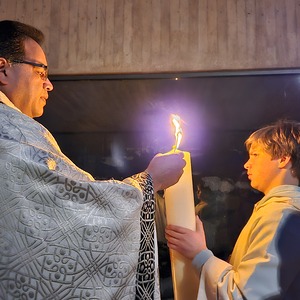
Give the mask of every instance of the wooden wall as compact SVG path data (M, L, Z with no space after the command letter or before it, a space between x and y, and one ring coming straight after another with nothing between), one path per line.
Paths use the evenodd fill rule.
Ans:
M51 74L101 74L174 72L259 69L296 68L300 67L300 0L295 0L0 0L0 18L19 20L33 25L43 30L46 36L45 47Z

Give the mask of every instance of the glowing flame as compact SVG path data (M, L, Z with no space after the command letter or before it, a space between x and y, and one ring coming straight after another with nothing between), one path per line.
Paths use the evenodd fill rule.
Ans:
M175 127L175 137L176 141L174 146L174 150L177 150L179 147L182 137L183 134L180 122L181 120L181 119L178 115L174 115L173 113L172 117L172 121Z

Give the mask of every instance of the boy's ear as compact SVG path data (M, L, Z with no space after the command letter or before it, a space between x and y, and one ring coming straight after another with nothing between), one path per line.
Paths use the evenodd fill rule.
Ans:
M278 164L279 168L285 168L291 161L291 157L289 156L284 156L278 159Z

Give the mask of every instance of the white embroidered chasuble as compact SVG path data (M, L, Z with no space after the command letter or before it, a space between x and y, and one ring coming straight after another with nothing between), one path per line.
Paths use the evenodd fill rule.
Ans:
M157 270L158 269L154 231L154 214L155 206L151 180L146 173L138 174L122 182L111 180L98 182L89 174L76 167L67 157L63 155L53 137L42 125L18 111L8 99L0 92L0 142L0 299L129 299L160 299Z

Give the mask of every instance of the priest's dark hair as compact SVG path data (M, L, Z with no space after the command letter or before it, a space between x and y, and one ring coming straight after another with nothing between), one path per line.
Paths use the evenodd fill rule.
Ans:
M30 25L25 24L18 21L10 20L4 20L0 22L0 57L2 57L9 61L23 59L25 54L24 45L24 40L30 38L37 42L40 46L44 40L44 36L43 32L36 28Z

